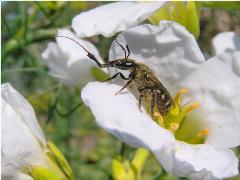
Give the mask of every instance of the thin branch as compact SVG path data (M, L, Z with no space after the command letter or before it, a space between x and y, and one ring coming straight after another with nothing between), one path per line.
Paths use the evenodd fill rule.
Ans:
M57 113L61 116L66 117L64 116L69 116L71 114L76 110L84 104L82 102L80 103L70 110L69 112L65 113L60 112L58 108L56 107L55 109Z
M10 39L5 45L2 52L3 52L2 57L3 58L5 57L12 52L18 49L22 49L24 47L28 46L30 44L41 41L55 37L57 32L55 28L51 28L53 29L43 29L37 30L34 32L28 34L28 37L26 41L14 38Z

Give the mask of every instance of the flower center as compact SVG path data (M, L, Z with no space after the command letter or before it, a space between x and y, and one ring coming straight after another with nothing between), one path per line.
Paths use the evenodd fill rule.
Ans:
M209 131L210 130L206 128L204 129L199 129L202 127L201 122L196 118L187 118L190 112L192 112L193 111L201 105L197 102L195 102L189 105L183 106L181 106L181 98L183 94L187 93L187 89L181 89L176 95L174 98L174 102L172 106L170 108L169 113L165 116L164 117L159 114L156 110L154 114L155 118L155 121L162 127L171 131L174 135L177 140L184 141L191 144L203 144L207 135L208 135Z

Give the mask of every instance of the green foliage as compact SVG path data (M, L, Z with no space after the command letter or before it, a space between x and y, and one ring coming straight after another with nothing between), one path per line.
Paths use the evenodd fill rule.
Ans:
M92 70L92 74L95 79L99 81L103 81L107 79L108 78L110 77L101 69L97 67L93 67Z
M240 7L240 2L238 1L217 1L215 2L211 1L213 2L209 1L202 1L201 4L204 7L215 8L230 9L239 9Z
M127 160L125 160L120 156L119 156L113 160L112 165L112 174L114 179L117 180L133 180L131 179L137 180L141 180L142 178L142 171L145 163L149 155L149 151L145 149L141 148L140 148L138 149L137 149L135 154L132 160L131 161Z
M150 22L156 25L158 25L161 20L167 20L176 22L182 25L197 38L199 36L200 30L200 25L199 21L200 15L200 7L199 3L193 1L185 2L175 1L177 2L171 1L173 2L168 2L164 4L164 6L154 13L154 15L150 17Z
M54 144L53 142L49 141L48 143L48 147L49 151L47 153L50 158L54 162L58 165L59 169L61 169L61 170L67 178L67 179L72 180L74 180L74 178L72 170L65 158L59 150Z
M62 177L57 175L55 172L51 171L47 168L39 166L33 166L30 170L29 175L35 180L63 180L63 179ZM66 179L64 177L64 179L64 180Z

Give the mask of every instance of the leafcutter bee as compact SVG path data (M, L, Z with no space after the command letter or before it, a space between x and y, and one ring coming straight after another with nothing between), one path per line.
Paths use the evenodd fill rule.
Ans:
M139 109L141 112L141 104L143 98L148 99L150 98L150 108L152 119L154 116L154 109L156 104L159 112L162 116L166 116L170 108L173 103L173 101L169 92L154 74L152 70L147 66L145 64L139 63L132 59L129 59L130 54L130 50L127 44L125 48L122 44L120 44L115 38L115 41L121 48L124 52L124 58L117 59L104 64L101 64L92 53L91 53L83 46L78 42L71 38L63 36L57 36L69 39L75 42L83 48L86 52L88 57L96 63L100 68L113 67L122 70L129 70L130 72L127 78L120 72L117 73L105 81L107 81L115 78L119 75L122 79L127 80L127 83L115 94L117 94L127 87L134 83L136 86L140 95L139 96Z

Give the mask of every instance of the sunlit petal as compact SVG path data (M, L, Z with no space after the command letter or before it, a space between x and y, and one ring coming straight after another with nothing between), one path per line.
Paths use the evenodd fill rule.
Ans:
M139 23L145 20L149 17L158 9L165 3L163 2L116 2L114 3L110 3L85 12L81 13L74 18L72 22L72 27L76 33L80 37L87 37L96 35L101 34L107 37L111 36L118 32L122 31Z
M84 87L81 93L81 96L85 104L90 107L96 119L98 125L118 138L127 143L135 147L143 147L153 149L157 149L164 143L171 143L174 139L174 138L169 131L162 128L155 123L148 114L147 115L145 111L142 107L142 113L138 108L138 102L134 96L130 92L126 92L116 95L115 94L121 87L121 86L113 84L95 82L91 83Z

